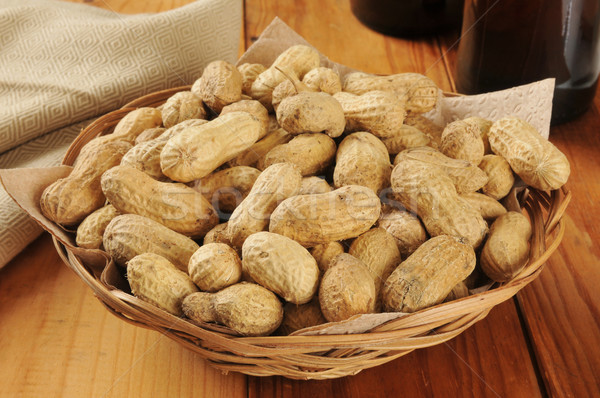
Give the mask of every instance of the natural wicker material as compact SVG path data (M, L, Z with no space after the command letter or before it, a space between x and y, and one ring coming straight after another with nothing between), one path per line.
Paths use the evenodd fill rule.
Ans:
M98 298L113 314L133 324L156 330L204 357L215 367L225 371L234 371L257 376L279 375L296 379L326 379L355 374L364 369L380 365L420 348L432 346L453 338L476 322L484 318L494 306L509 299L539 275L545 262L559 245L565 230L561 219L570 199L570 194L565 188L548 193L530 190L522 206L531 219L533 232L529 263L514 279L507 283L493 286L490 290L429 308L395 319L372 329L368 333L335 335L244 337L235 336L226 328L209 325L201 327L165 312L122 291L112 288L55 238L54 242L60 256L90 287ZM82 146L97 135L109 133L121 118L136 107L147 106L158 106L177 91L190 90L188 86L153 93L135 100L121 109L102 116L83 130L67 151L63 164L72 165Z

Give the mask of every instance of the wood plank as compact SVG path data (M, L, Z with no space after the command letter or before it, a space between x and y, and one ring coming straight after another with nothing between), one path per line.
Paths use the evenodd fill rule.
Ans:
M0 272L0 318L3 326L0 335L0 373L2 377L0 397L139 397L162 396L191 397L246 397L246 377L239 374L224 375L211 367L200 357L159 333L131 325L113 316L96 298L88 287L58 257L49 235L44 234Z
M550 258L540 276L517 295L539 365L547 391L552 396L582 397L587 396L600 396L600 301L600 292L597 288L600 277L600 248L595 244L600 238L600 184L597 177L600 173L600 159L597 152L600 145L600 90L597 90L595 101L591 109L578 119L550 128L550 140L570 159L572 172L567 185L572 192L573 198L564 218L567 229L561 245L556 253ZM446 60L449 70L454 70L456 62L456 53L456 49L448 51ZM441 43L441 51L446 51L454 43L455 37L446 37Z
M419 350L382 366L364 371L355 376L328 381L295 381L279 377L267 378L249 378L249 397L257 397L346 396L350 397L395 396L401 389L405 396L512 396L541 396L534 366L531 361L514 302L510 300L493 310L488 317L449 343L423 350ZM246 5L246 45L251 44L251 39L257 37L276 15L331 59L368 72L389 73L415 71L427 74L444 90L451 90L452 86L436 39L412 41L387 37L367 29L351 14L348 2L331 0L327 1L270 2L255 0L247 0Z

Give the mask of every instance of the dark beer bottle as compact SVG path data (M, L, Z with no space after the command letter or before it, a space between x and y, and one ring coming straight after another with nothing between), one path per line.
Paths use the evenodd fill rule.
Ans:
M455 75L457 89L460 93L469 94L488 92L528 83L550 77L556 78L552 114L552 123L557 124L571 119L585 112L594 98L600 70L600 0L465 0L462 33L458 48Z
M464 0L350 0L352 13L364 24L374 30L389 35L404 37L421 36L443 32L454 28L459 29L462 16Z

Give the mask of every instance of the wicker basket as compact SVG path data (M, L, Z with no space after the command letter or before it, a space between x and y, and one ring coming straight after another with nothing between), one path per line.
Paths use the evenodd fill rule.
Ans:
M229 329L209 326L200 327L156 308L121 290L114 289L55 238L54 242L60 256L91 288L96 296L113 314L133 324L156 330L202 356L215 367L224 371L234 371L256 376L278 375L296 379L326 379L355 374L362 370L389 362L416 349L432 346L453 338L478 321L484 318L494 306L509 299L539 275L545 262L559 245L565 229L561 219L570 199L570 194L565 188L548 193L530 190L522 204L531 219L533 232L531 243L530 261L520 274L508 283L494 285L490 290L429 308L389 321L366 332L357 334L271 336L263 337L241 337L233 335ZM159 106L175 92L191 88L187 86L157 92L140 98L115 111L102 116L83 130L70 147L62 163L72 165L82 146L97 135L109 133L122 117L138 106Z

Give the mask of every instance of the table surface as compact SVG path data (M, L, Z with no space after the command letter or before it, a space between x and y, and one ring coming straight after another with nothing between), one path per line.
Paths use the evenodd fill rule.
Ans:
M600 174L600 91L591 109L579 119L551 129L550 140L570 158L572 171L568 186L574 196L564 218L566 233L560 247L547 262L540 276L511 299L495 307L487 317L451 341L434 347L418 350L379 367L365 370L354 376L324 381L299 381L276 377L257 378L234 373L224 374L214 369L202 359L161 334L125 323L108 312L83 282L60 261L48 234L44 234L0 272L0 317L2 324L0 336L0 397L322 397L339 396L364 398L380 396L433 397L473 396L478 397L600 397L600 249L593 242L600 240L600 188L597 178ZM452 78L457 32L422 40L405 40L383 36L364 27L352 16L348 0L308 0L280 2L245 0L240 55L277 15L331 59L360 70L385 74L412 71L428 75L444 90L452 91L454 86ZM190 0L74 0L122 13L159 12L183 5Z

